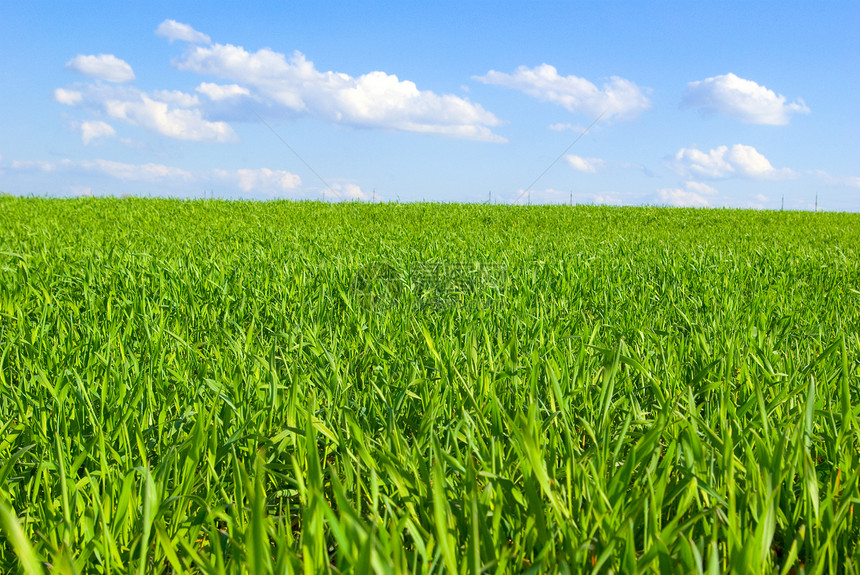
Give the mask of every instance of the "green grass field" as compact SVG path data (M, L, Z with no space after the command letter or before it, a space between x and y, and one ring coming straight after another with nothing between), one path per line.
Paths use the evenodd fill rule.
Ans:
M310 573L495 572L860 573L860 214L604 207L274 203L117 199L50 200L4 197L0 199L0 573Z

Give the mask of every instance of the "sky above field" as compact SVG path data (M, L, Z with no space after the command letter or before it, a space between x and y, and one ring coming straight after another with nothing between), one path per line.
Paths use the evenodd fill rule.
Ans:
M125 195L216 198L608 204L814 209L860 212L860 2L803 2L327 2L57 2L0 0L0 192L36 196Z

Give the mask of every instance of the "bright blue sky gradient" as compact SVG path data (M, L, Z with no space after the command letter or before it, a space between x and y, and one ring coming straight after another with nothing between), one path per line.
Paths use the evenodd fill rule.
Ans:
M817 193L820 210L860 211L860 3L853 2L309 2L0 2L0 191L23 195L122 195L194 197L460 201L533 202L574 203L645 204L779 208L813 209ZM603 117L528 191L527 187L603 112ZM313 168L309 169L259 120L257 113Z

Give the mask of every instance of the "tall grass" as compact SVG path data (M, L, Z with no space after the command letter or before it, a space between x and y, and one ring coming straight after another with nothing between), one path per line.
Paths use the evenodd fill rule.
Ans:
M856 573L860 570L860 406L860 218L855 215L643 208L192 202L165 200L38 200L3 197L0 208L0 571L31 573L707 572ZM445 269L469 270L475 264L497 272L446 288ZM367 270L386 269L372 278L379 290L368 291Z

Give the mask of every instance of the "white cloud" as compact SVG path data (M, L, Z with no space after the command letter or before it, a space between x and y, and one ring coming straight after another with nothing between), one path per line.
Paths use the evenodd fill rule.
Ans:
M262 168L260 169L246 169L230 170L216 169L213 173L217 179L236 185L243 193L256 192L268 194L276 194L293 191L302 184L299 176L286 171Z
M184 56L173 63L178 69L225 78L233 82L222 84L202 82L191 95L177 90L158 90L144 92L133 87L114 85L134 79L130 65L111 55L79 56L68 63L69 67L96 79L115 83L93 82L55 90L54 97L57 102L89 110L97 118L120 120L167 137L185 140L219 142L235 141L237 137L230 125L217 119L249 117L249 104L265 105L275 114L308 115L339 124L433 134L474 140L504 142L490 128L502 124L493 114L461 97L419 90L413 82L400 80L397 76L377 71L354 77L342 73L317 71L302 53L296 52L290 57L267 48L251 53L238 45L189 45ZM166 19L156 30L157 34L173 40L210 44L210 39L187 25Z
M605 163L602 159L596 158L584 158L574 155L565 155L565 159L571 167L578 171L588 173L595 173L601 169L602 169Z
M664 188L657 191L657 195L659 202L678 207L707 207L711 204L705 196L713 196L718 194L717 190L711 186L697 181L690 180L684 183L684 188Z
M77 85L74 90L59 89L55 91L55 99L64 104L77 106L88 110L98 116L122 121L160 135L181 140L219 142L230 142L238 139L230 125L222 121L209 121L204 115L198 96L175 90L155 90L149 94L131 86L116 86L97 82Z
M643 90L630 80L614 76L604 83L602 89L586 79L572 75L568 76L560 76L555 67L545 63L532 69L521 65L512 75L492 70L483 76L473 78L485 84L497 85L518 90L539 100L559 105L574 113L583 113L593 118L605 112L606 119L614 116L623 117L632 117L649 108L651 104Z
M188 94L178 90L156 90L151 93L153 98L161 102L184 108L191 108L199 106L200 102L198 97L196 95Z
M81 135L84 145L89 144L92 140L101 138L112 137L116 135L116 133L113 127L106 123L101 121L85 121L80 124Z
M72 106L81 103L83 97L80 91L68 90L61 88L59 88L54 91L54 99L59 103Z
M342 197L343 199L350 200L356 200L365 201L371 199L369 195L361 189L358 185L350 183L344 184L343 185L335 183L333 187Z
M710 205L707 199L700 195L692 191L675 188L664 188L657 191L659 199L662 203L678 207L706 207Z
M250 95L250 91L236 84L222 85L211 83L201 83L195 90L200 93L206 95L210 100L217 101L226 100Z
M790 114L811 112L801 98L792 103L786 103L786 98L753 81L744 79L730 73L729 74L708 78L702 81L690 82L682 101L682 105L697 108L704 113L718 113L739 119L745 123L773 125L785 125L789 123Z
M179 40L191 43L198 43L209 44L211 41L207 35L195 30L190 26L171 19L165 19L158 27L155 31L156 35L168 38L170 43L176 40Z
M97 55L78 55L67 63L66 67L72 70L89 77L110 82L119 83L129 82L135 79L134 72L129 64L113 55L109 54L101 54Z
M851 187L857 188L860 189L860 177L850 177L845 179L845 185Z
M795 176L794 172L787 168L777 169L772 166L765 156L760 153L752 146L737 144L730 148L726 146L721 146L706 153L694 148L682 148L675 154L674 163L674 168L683 175L689 175L711 179L719 179L733 177L773 180L790 178Z
M293 113L310 115L339 124L433 134L468 139L499 142L505 140L492 132L489 127L499 125L500 121L491 113L465 99L452 95L438 95L430 91L419 90L414 83L380 71L371 72L357 77L335 72L320 72L298 51L289 58L266 47L251 54L240 46L216 44L210 46L195 46L175 65L181 70L221 77L232 81L274 107Z
M196 141L227 142L236 140L237 136L231 127L225 122L212 122L204 119L202 112L198 109L173 108L166 102L155 99L144 93L140 93L135 97L120 99L107 99L100 103L106 114L113 118L121 120L159 134L176 139Z

